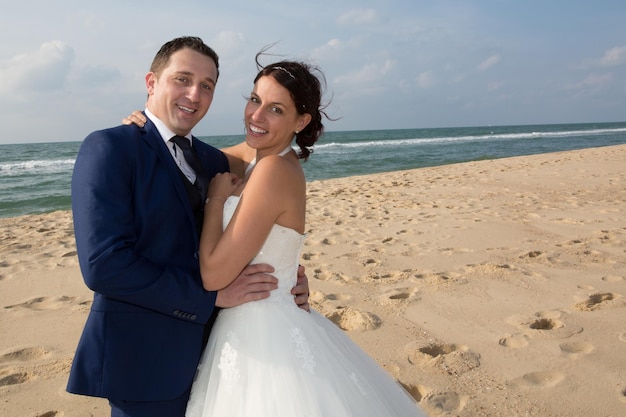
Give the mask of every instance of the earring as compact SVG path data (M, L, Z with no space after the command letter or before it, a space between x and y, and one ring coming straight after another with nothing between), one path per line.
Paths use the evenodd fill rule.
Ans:
M296 135L299 134L299 130L296 130L295 133Z

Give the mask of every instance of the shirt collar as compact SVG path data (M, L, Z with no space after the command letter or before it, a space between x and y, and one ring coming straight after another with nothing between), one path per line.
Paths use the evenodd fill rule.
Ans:
M175 133L170 130L160 119L153 114L146 108L145 111L146 116L150 119L157 129L163 140L167 144L170 139L175 136ZM192 145L192 137L191 133L184 136L190 141Z

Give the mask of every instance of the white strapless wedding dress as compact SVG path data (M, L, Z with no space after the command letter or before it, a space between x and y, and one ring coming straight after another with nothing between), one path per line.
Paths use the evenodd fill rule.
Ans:
M199 365L185 417L399 417L426 416L414 400L396 381L332 322L315 311L308 313L297 307L290 292L295 283L304 236L291 229L274 225L263 247L252 263L265 263L273 265L280 285L269 298L220 311ZM224 223L230 221L240 197L230 197L225 204Z

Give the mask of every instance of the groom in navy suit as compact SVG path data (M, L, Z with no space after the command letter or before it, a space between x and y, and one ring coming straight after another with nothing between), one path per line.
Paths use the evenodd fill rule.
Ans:
M233 284L217 293L203 290L198 267L199 233L201 229L207 180L219 172L229 171L228 160L222 152L196 139L190 132L210 108L218 76L218 56L197 37L182 37L166 43L156 55L146 79L148 97L145 127L120 126L91 133L84 141L76 160L72 181L72 205L78 256L85 283L94 291L94 301L74 358L67 389L71 393L109 398L113 417L183 417L191 385L216 307L228 307L267 297L276 286L276 279L267 273L273 270L267 265L248 266ZM187 159L189 144L201 166Z

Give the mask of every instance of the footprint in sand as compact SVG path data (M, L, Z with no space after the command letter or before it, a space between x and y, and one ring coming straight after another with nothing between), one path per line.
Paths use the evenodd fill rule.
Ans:
M428 394L430 390L423 386L418 384L407 384L401 381L398 381L402 386L417 402L421 402L424 397Z
M314 302L319 303L330 301L346 301L352 299L352 296L348 294L326 294L322 292L318 291L312 291L310 295L310 300Z
M380 261L377 260L373 258L369 258L365 260L364 260L361 262L363 266L376 266L380 264Z
M587 354L594 350L594 346L590 343L586 342L568 342L560 344L560 348L562 353L566 356L573 359L578 358L579 356Z
M504 347L511 348L522 348L528 345L528 341L529 337L527 335L518 333L511 335L507 335L499 340L499 344Z
M352 296L347 294L327 294L325 298L326 300L333 301L344 301L352 299Z
M423 345L416 342L411 342L405 348L408 355L408 360L412 365L428 366L441 369L451 375L458 375L467 372L480 366L480 355L470 350L467 346L461 345L438 343Z
M17 348L0 354L0 364L8 363L13 362L23 362L36 360L44 357L48 356L50 352L42 346L38 346L36 347L29 347Z
M0 354L0 365L8 364L9 366L16 363L36 361L37 360L49 356L50 352L46 348L39 346L35 347L21 347L6 351ZM15 369L9 367L0 371L0 387L22 384L31 380L32 376L30 373Z
M460 274L453 272L439 272L435 273L417 273L412 276L417 279L420 284L424 284L433 287L438 287L442 285L446 285L455 283L461 278Z
M28 373L24 372L13 372L13 370L9 370L7 371L0 371L0 387L15 385L27 382L32 378Z
M3 307L6 309L13 310L21 309L40 310L52 310L62 308L70 305L80 309L88 307L91 303L91 300L77 302L77 297L63 296L58 297L40 297L34 298L23 303Z
M412 301L418 299L419 290L417 288L407 287L403 287L401 288L394 288L386 291L381 294L380 297L382 301L386 301L390 300L395 301L411 300Z
M312 260L316 259L321 255L323 255L319 253L307 252L302 254L302 258L305 260Z
M624 281L625 279L624 277L615 275L608 275L610 276L605 276L601 278L603 281L611 283L616 283Z
M66 414L64 412L56 411L49 411L42 414L38 414L34 417L62 417Z
M510 382L514 387L523 388L550 388L555 386L562 382L565 378L565 374L555 371L540 371L527 374Z
M315 269L313 276L314 278L323 281L330 281L340 283L350 283L351 279L344 275L340 273L330 272L319 269Z
M535 258L540 257L543 253L543 252L538 250L534 250L532 251L525 253L527 254L521 255L519 257L520 259L529 258Z
M615 293L607 292L603 293L601 292L590 295L587 299L576 304L574 307L576 310L584 312L589 311L595 311L600 309L609 308L622 307L626 305L621 295Z
M626 342L626 332L621 333L618 337L618 339L622 341L622 342Z
M583 328L573 323L569 323L569 319L566 314L558 310L554 310L535 313L533 317L511 316L505 321L521 329L522 333L530 337L561 338L565 339L582 332Z
M343 330L349 331L352 330L360 330L362 331L375 329L381 326L382 322L378 316L368 312L364 312L347 307L339 307L337 310L327 315L327 318L332 321Z
M436 392L427 395L423 400L423 403L426 407L435 411L437 415L445 413L448 415L448 413L458 413L464 409L468 400L468 396L461 395L455 392Z

